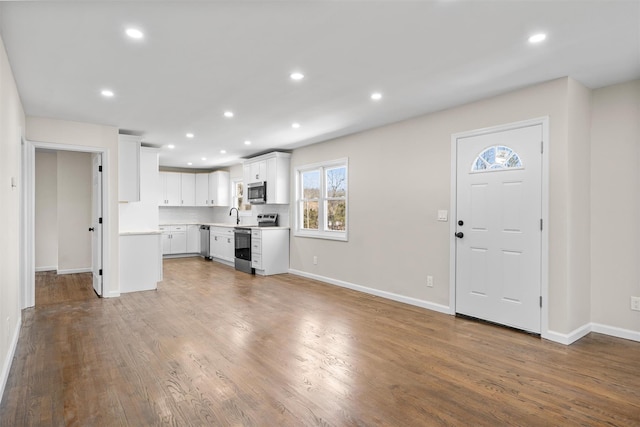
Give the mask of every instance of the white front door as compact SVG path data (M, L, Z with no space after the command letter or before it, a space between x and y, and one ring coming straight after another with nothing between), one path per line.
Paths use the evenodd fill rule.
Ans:
M93 287L97 295L103 296L102 255L102 240L103 236L102 217L102 174L101 170L102 158L102 154L92 154L92 224L89 230L92 234L92 259Z
M456 192L456 240L455 295L456 312L462 314L536 333L541 333L541 278L542 158L542 124L472 136L456 138L457 163Z

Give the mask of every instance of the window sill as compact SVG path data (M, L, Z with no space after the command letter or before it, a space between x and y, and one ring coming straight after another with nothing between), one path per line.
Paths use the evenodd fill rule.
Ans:
M348 241L348 236L347 232L325 232L317 231L299 230L294 231L294 237L300 237L322 239L328 240L343 241Z

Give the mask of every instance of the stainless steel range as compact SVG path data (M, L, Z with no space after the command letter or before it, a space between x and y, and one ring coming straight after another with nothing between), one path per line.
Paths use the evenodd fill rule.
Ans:
M239 226L234 228L235 258L235 269L241 271L251 274L255 273L254 267L252 269L251 246L251 228ZM278 214L274 213L272 214L261 214L257 215L258 227L274 227L278 225Z
M258 226L261 227L270 227L277 226L278 224L278 215L277 213L274 213L270 214L258 214L257 216Z

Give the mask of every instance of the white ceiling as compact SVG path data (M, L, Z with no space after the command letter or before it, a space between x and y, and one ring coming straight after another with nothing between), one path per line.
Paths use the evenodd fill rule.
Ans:
M0 2L0 28L27 115L111 125L143 136L143 142L162 146L160 165L181 167L210 168L237 163L239 158L272 149L290 149L465 103L558 77L571 76L592 89L640 77L640 1L311 1L233 1L125 2ZM141 29L146 36L140 42L129 39L123 31L130 26ZM548 33L545 43L530 45L526 39L538 31ZM302 71L306 77L297 83L288 78L292 71ZM108 100L99 94L104 87L112 89L116 95ZM376 102L368 98L374 90L383 93L383 99ZM223 118L224 110L233 110L235 118ZM293 121L302 124L298 130L291 127ZM187 131L196 134L192 140L185 137Z

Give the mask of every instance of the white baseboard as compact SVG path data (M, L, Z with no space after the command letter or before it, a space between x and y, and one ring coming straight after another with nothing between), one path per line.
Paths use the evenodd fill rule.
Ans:
M635 331L616 327L595 323L591 323L591 331L593 332L600 333L616 337L630 340L640 342L640 331Z
M591 331L591 323L582 326L567 334L564 334L550 330L545 333L541 334L542 338L562 344L569 345L590 333Z
M92 268L88 267L90 268L67 269L63 270L57 270L57 274L59 275L70 274L82 273L93 272Z
M320 281L326 283L354 290L407 304L435 311L446 314L451 314L451 309L447 306L397 294L351 283L314 274L294 269L289 269L289 273L300 276Z
M57 271L57 266L46 266L44 267L37 267L35 268L35 272L55 271Z
M13 359L18 342L22 319L20 314L8 351L9 350L2 365L2 370L0 378L0 402L1 402L8 378Z
M304 277L346 288L419 307L447 314L452 314L450 307L430 302L375 289L323 276L294 269L290 269L288 273ZM640 342L640 332L616 327L593 323L588 323L566 334L553 331L542 332L542 338L565 345L569 345L577 341L592 332L600 333L616 337Z
M120 297L121 295L120 291L110 291L106 293L103 293L103 298L113 298Z

